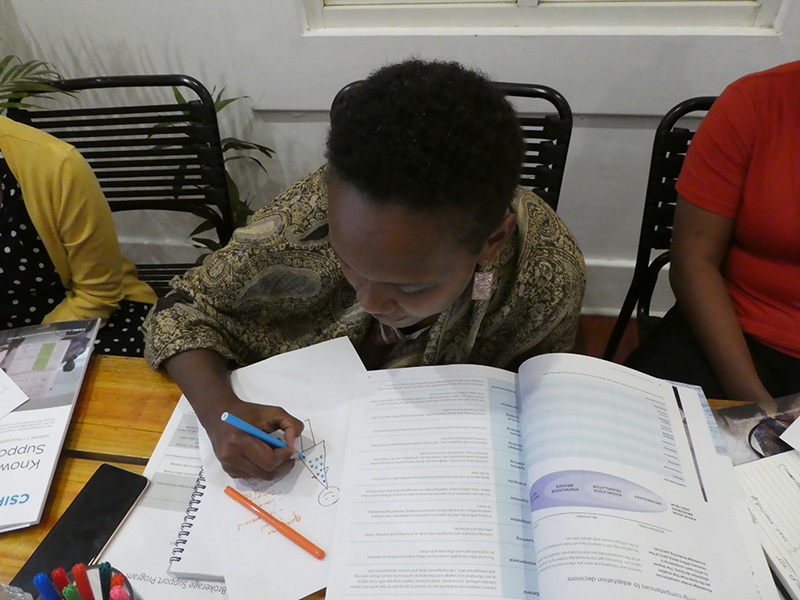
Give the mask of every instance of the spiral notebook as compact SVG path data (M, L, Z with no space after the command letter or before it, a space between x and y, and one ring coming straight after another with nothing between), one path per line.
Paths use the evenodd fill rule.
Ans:
M179 531L177 533L168 570L170 574L182 578L216 581L224 581L218 553L218 544L188 544L189 538L194 533L198 539L214 539L213 523L210 519L208 512L203 513L200 509L206 487L206 481L202 467L201 467Z

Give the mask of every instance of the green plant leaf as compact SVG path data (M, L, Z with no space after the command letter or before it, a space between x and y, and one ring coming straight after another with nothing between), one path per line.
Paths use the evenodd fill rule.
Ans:
M254 212L250 204L250 200L246 200L244 201L239 201L232 205L232 210L234 223L237 228L246 225L249 218Z
M226 137L221 140L223 159L226 164L230 161L244 159L254 162L266 174L267 170L259 157L243 154L247 152L255 152L266 158L272 158L275 152L267 146L232 137ZM238 185L226 167L225 177L234 229L246 225L249 218L254 212L249 199L242 199ZM196 247L208 248L213 251L219 248L219 242L215 242L206 238L197 237L197 234L210 230L215 227L212 220L206 215L196 213L203 221L189 236ZM247 96L228 98L223 98L224 88L217 92L215 87L211 92L217 114L230 104ZM206 255L197 258L199 265Z
M232 137L227 137L221 140L223 149L223 153L232 150L244 151L253 150L260 152L268 158L272 157L274 153L274 150L264 145L253 142L246 141Z
M189 235L192 239L198 234L207 231L215 229L215 225L208 219L197 226Z
M215 101L215 112L219 113L226 107L230 104L244 97L235 97L237 98L232 98L219 100Z
M17 58L13 55L8 55L0 59L0 76L5 72L10 62Z
M36 94L40 98L48 98L50 93L74 96L73 92L64 92L51 83L62 78L60 74L48 63L36 60L24 62L14 55L8 55L0 59L0 114L8 108L19 108L33 105L27 102L27 97L32 94Z
M266 168L260 160L254 157L245 155L241 155L239 156L229 157L224 159L225 163L226 162L244 159L248 159L256 163L259 168L266 174L269 174Z
M173 94L178 104L186 104L188 103L178 88L173 86L172 91L173 89Z
M209 249L215 251L221 248L220 242L212 239L206 238L193 237L191 241L196 242L195 247L204 247Z
M248 97L246 96L222 99L222 95L225 89L224 86L216 95L214 102L215 112L219 113L226 107L230 104L240 99ZM212 96L214 95L215 87L212 91Z
M229 200L232 205L240 201L240 196L238 186L235 181L232 177L229 172L226 171L226 185L229 197Z

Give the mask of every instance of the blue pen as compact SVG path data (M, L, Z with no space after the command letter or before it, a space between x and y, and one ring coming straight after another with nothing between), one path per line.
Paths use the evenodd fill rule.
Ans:
M265 442L271 446L277 448L284 448L288 445L283 441L273 436L229 413L225 411L221 416L221 420ZM296 453L300 459L305 459L305 456L300 452Z
M61 600L62 598L61 594L57 592L47 574L43 572L38 574L34 577L33 582L39 593L42 600Z

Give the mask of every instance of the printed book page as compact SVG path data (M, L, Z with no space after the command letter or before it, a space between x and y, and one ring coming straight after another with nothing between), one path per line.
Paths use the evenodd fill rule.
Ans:
M520 372L520 412L541 596L547 598L610 597L635 600L677 597L686 600L776 598L763 560L755 565L745 551L730 495L731 463L717 454L701 398L692 387L677 386L636 373L617 365L575 355L546 355L524 364Z
M735 470L740 484L746 495L750 511L757 525L762 546L774 571L791 597L796 600L800 599L800 514L797 509L800 504L800 451L790 451L738 466Z
M37 325L0 331L0 367L29 399L0 419L0 532L25 527L39 522L90 356L99 321L94 319Z
M446 598L530 598L538 595L533 544L513 373L487 367L453 365L369 372L353 406L345 465L344 491L337 527L337 547L326 597L330 600L361 598L373 600L404 598L439 600Z

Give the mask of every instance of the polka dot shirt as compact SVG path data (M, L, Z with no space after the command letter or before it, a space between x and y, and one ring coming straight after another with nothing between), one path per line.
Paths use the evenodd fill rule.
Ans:
M24 204L20 187L7 165L4 157L0 153L0 190L2 197L0 201L0 291L0 323L0 327L5 329L37 324L65 298L66 292L38 234L32 224Z
M33 226L24 203L20 186L0 152L0 329L8 329L38 324L66 297L66 292L40 237ZM141 325L151 306L145 304L123 300L119 309L114 312L105 326L101 328L96 339L94 352L104 354L142 356L144 346Z

